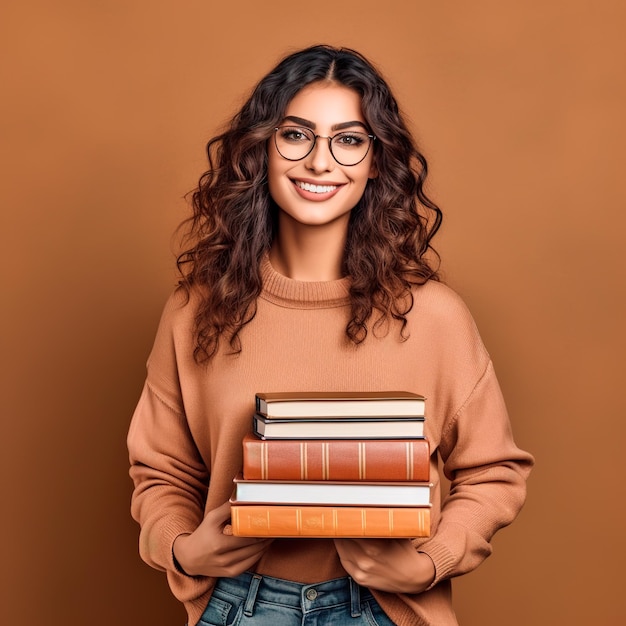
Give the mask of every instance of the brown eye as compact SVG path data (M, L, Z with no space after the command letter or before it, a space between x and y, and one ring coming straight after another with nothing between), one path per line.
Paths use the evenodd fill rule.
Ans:
M313 140L310 135L305 129L301 129L296 127L284 127L280 129L280 140L290 143L307 143Z
M362 146L368 138L366 135L359 133L340 133L333 138L333 143L338 147L343 149L356 148Z

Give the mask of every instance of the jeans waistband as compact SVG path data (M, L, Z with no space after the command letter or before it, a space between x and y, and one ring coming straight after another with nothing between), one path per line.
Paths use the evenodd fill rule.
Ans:
M219 578L215 588L239 598L245 599L244 608L244 614L249 615L253 613L255 602L266 602L299 609L304 613L349 603L351 607L351 614L356 617L361 614L361 602L374 598L368 589L360 586L349 577L345 577L313 584L303 584L281 579L246 572L234 578Z

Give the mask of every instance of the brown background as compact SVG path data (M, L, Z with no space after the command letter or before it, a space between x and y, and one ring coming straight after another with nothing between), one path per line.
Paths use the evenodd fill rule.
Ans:
M130 518L125 433L143 380L144 366L161 308L175 280L172 232L187 210L183 197L204 168L204 143L241 102L245 93L286 51L319 41L356 47L375 60L392 83L433 168L430 189L446 214L438 244L447 281L465 297L496 363L519 443L537 456L528 503L517 522L495 538L495 553L480 569L456 583L455 602L462 625L623 624L625 409L624 169L626 90L623 1L609 0L427 2L420 0L320 0L312 5L284 0L268 2L35 0L3 4L0 22L2 181L2 495L2 574L0 620L3 624L183 625L183 611L169 596L164 577L143 564L137 555L137 528Z

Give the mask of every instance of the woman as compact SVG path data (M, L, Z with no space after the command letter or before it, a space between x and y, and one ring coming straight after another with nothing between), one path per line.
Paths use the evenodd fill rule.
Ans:
M430 243L441 221L441 211L423 192L427 163L415 147L387 84L368 61L352 50L316 46L289 55L261 81L225 132L208 143L209 167L194 194L189 249L178 258L182 281L166 306L148 364L147 380L131 425L128 439L134 484L132 514L141 525L140 552L148 564L166 571L173 594L185 604L190 625L244 623L315 624L456 624L450 596L450 578L474 569L489 555L491 535L514 519L523 503L532 457L515 446L502 396L490 360L467 309L456 294L439 282ZM429 398L426 431L432 449L431 475L434 488L431 537L418 539L271 540L230 536L227 531L232 480L242 467L242 438L250 429L256 391L358 391L399 389L420 393ZM438 458L451 482L450 493L440 500Z

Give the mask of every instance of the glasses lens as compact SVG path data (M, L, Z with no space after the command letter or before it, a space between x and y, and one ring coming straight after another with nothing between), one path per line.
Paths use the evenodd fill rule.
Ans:
M282 126L275 129L275 141L276 147L281 156L287 160L296 161L303 159L309 154L315 145L316 137L311 129L294 126ZM371 143L371 137L365 133L353 131L345 131L333 136L330 140L330 147L333 157L339 164L347 166L359 164L367 156ZM323 136L323 140L330 139Z
M292 126L283 126L276 129L275 136L276 146L278 151L283 158L296 161L304 158L310 152L315 141L315 135L308 129Z
M370 146L370 138L367 134L359 132L342 132L333 137L331 143L331 149L334 157L338 163L348 166L357 164L365 158Z

